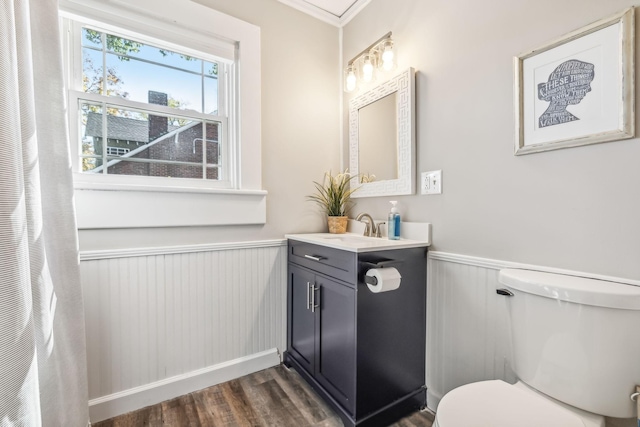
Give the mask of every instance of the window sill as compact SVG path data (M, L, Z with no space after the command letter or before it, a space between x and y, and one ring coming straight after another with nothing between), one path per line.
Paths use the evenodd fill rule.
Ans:
M267 192L263 190L242 190L189 186L179 183L169 186L161 186L145 184L131 184L82 181L78 179L75 183L75 200L78 229L162 227L265 224L266 220L266 200Z
M180 193L224 194L246 195L249 196L265 195L268 193L264 190L247 190L237 189L217 188L205 186L197 186L176 184L168 186L161 185L139 184L110 183L100 182L98 183L76 180L74 184L75 190L119 191L131 191L152 192L169 193L173 192ZM208 181L198 180L199 181L205 183Z

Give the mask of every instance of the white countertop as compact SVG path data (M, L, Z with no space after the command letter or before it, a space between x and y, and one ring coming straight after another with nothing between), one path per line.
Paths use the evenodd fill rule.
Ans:
M386 238L367 237L357 233L334 234L328 233L310 233L308 234L286 234L285 238L324 246L358 253L365 252L369 252L381 250L400 249L422 247L430 246L429 240L420 240L403 239L397 240L389 240Z

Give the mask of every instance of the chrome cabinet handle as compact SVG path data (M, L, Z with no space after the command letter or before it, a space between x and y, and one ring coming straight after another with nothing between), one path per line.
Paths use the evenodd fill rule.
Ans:
M310 282L307 282L307 299L306 297L307 303L307 308L309 311L310 307L310 289L311 285Z
M311 290L311 309L312 313L315 312L315 285L312 285Z
M308 259L310 259L316 261L320 261L326 259L326 257L319 256L307 255L305 253L304 257Z
M319 307L319 302L317 305L316 302L316 297L315 299L316 291L320 291L320 287L315 287L317 286L313 285L312 288L311 308L312 313L315 313L315 309Z

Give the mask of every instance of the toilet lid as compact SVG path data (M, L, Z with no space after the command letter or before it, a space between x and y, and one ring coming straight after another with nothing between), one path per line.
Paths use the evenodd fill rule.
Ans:
M457 388L446 394L438 405L436 415L438 427L541 427L585 427L580 418L566 409L532 393L528 393L499 379L468 384Z

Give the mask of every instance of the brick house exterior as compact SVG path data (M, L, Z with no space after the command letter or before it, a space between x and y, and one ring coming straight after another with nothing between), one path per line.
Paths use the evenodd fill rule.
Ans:
M117 174L164 177L195 178L203 178L202 162L203 158L203 123L195 121L181 126L169 124L167 117L149 115L148 120L141 120L111 115L107 115L107 154L112 158L106 165L108 174ZM88 112L85 130L85 137L91 137L96 154L101 153L104 147L104 139L102 133L102 113ZM206 123L206 155L208 164L219 164L218 125ZM151 162L128 161L129 159L146 159L194 163L192 165ZM207 179L219 179L219 168L207 168ZM101 173L103 169L102 159L96 159L96 166L91 172ZM150 101L154 95L150 92Z

